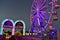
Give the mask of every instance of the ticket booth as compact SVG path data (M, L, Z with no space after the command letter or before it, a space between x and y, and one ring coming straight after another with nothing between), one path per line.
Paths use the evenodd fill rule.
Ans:
M6 33L10 32L11 35L14 35L14 24L13 20L9 19L5 19L2 23L2 27L1 25L2 29L2 36L5 32Z
M21 35L25 35L25 23L21 20L17 20L15 23L15 36L16 34Z

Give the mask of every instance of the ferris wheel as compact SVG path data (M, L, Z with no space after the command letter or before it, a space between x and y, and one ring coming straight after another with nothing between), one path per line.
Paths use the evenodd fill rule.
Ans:
M57 5L58 0L34 0L32 4L31 10L30 19L31 27L29 31L31 32L35 32L40 33L38 32L44 31L50 28L51 30L54 29L55 29L55 28L52 21L54 21L58 20L57 12L56 11L59 7L58 3Z

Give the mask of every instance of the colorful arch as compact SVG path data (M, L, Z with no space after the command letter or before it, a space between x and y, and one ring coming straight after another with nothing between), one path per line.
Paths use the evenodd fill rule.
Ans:
M12 30L12 35L14 35L14 24L13 20L9 19L5 19L5 21L4 19L1 26L2 30L1 35L3 31L4 26L3 28L3 26L5 22L9 20L13 25Z
M26 26L24 21L22 20L18 20L14 23L16 24L18 22L22 22L24 27L23 30L23 35L25 35L25 26Z
M2 27L0 27L0 35L2 35Z

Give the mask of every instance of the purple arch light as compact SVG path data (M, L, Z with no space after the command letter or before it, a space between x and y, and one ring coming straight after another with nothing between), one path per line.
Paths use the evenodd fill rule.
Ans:
M13 27L13 23L11 21L7 20L3 25L3 27L8 27L12 28Z
M24 21L22 20L17 20L15 23L15 24L19 22L22 22L23 24L23 35L25 35L25 30L26 26Z
M23 26L23 23L22 22L18 22L14 25L17 26Z
M5 19L2 23L1 28L2 26L2 33L5 26L6 27L9 28L7 27L12 28L12 35L14 35L14 24L13 20L9 19Z

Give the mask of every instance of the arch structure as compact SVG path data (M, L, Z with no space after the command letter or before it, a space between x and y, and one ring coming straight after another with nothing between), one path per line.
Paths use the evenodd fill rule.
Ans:
M2 32L1 32L3 35L4 28L13 28L11 29L12 31L12 35L14 35L14 24L13 20L9 19L5 19L5 21L4 19L1 26L2 28Z
M23 35L25 35L25 22L22 20L17 20L15 23L15 28L18 24L19 28L22 26L23 26ZM20 23L19 24L19 22L20 22Z

